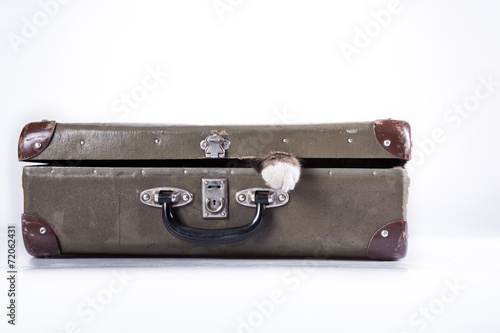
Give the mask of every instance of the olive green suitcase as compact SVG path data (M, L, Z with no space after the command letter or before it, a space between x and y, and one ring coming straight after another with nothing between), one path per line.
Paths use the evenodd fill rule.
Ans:
M263 126L174 126L107 124L58 124L52 121L29 123L22 131L19 143L19 161L37 163L23 168L24 208L22 223L24 244L29 254L39 257L70 256L139 256L251 258L362 258L389 260L404 258L407 250L407 233L406 210L409 181L404 166L410 158L411 143L409 123L403 121L379 120L373 122L309 125ZM288 152L299 158L302 165L301 177L293 191L284 192L267 187L260 174L251 167L252 161L273 151Z

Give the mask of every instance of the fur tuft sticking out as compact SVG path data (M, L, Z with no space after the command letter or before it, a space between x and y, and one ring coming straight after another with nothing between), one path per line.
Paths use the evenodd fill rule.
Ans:
M263 178L270 187L287 192L294 189L296 184L299 180L301 171L301 166L299 160L289 153L281 152L274 152L262 158L256 160L255 169L261 174Z

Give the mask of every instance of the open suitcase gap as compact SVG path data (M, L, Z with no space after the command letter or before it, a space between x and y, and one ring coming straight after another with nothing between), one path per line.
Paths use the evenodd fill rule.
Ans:
M146 167L163 168L228 168L252 168L255 164L256 159L175 159L173 160L71 160L39 161L50 166L75 167L83 167L142 168ZM301 160L302 168L329 168L384 169L398 167L404 167L406 160L399 159L371 158L306 158Z

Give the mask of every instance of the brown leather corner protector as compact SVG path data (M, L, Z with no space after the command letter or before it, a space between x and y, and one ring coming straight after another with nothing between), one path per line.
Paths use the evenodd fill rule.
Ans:
M377 120L373 123L375 136L380 144L387 152L396 157L402 159L407 160L411 160L411 129L409 123L404 121L392 120L389 119L385 120Z
M34 157L41 153L49 144L55 131L56 123L55 121L42 121L40 122L30 123L25 126L22 131L20 136L18 150L18 157L19 161L23 161Z
M408 237L407 222L402 220L389 223L380 228L372 237L368 245L367 252L367 258L379 260L394 260L404 258L407 252L407 241Z
M43 220L35 216L27 214L22 214L22 224L23 238L26 250L31 255L36 257L51 256L56 256L60 255L60 246L57 237L51 227Z

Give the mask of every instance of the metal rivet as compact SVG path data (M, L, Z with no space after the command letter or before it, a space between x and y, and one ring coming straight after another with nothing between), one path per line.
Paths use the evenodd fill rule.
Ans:
M80 143L81 145L85 145L85 141L83 140L81 140Z
M223 211L221 214L221 216L225 216L226 215Z
M148 193L144 193L146 194L143 194L142 199L145 201L149 201L150 199L150 195Z
M285 194L281 194L278 196L278 200L281 202L285 201L286 200L286 196Z
M207 213L205 213L206 218L208 216L210 215Z
M183 194L182 199L182 200L186 202L189 201L190 197L189 194Z
M204 184L208 184L208 181L204 181Z
M157 144L161 143L160 142L160 141L157 137L157 140L156 138L154 142Z
M391 145L391 141L387 139L383 142L384 146L389 147Z
M186 170L184 170L183 173L186 174L189 172Z
M36 142L34 145L34 146L36 149L40 149L42 146L43 145L39 142Z
M238 197L238 201L243 202L246 200L246 196L244 194L240 194Z
M47 232L47 228L45 227L41 227L39 230L40 234L46 234Z
M386 237L390 234L389 233L387 230L382 230L381 232L381 236L385 238Z
M284 143L288 143L288 139L286 138L284 138L283 141Z
M230 174L234 174L234 171L232 170L231 169Z
M351 139L350 137L347 141L349 142L347 143L352 143L353 141L352 137Z
M332 172L330 171L328 171L328 175L332 175Z

